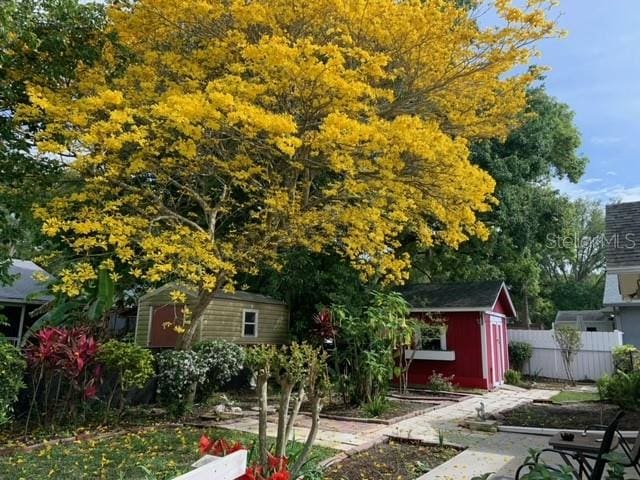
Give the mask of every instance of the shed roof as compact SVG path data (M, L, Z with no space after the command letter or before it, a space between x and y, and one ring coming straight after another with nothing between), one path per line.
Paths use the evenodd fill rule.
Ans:
M285 305L286 303L283 301L261 294L238 290L231 293L227 293L219 289L214 296L216 298L223 298L232 300L258 303L275 304ZM141 296L139 300L147 299L148 300L154 296L166 290L173 289L177 289L182 291L193 298L196 295L194 291L188 289L182 286L179 286L174 283L168 283L156 289L152 290Z
M612 204L606 206L606 231L605 235L606 249L606 265L608 271L613 271L617 269L640 267L640 201L634 202Z
M417 284L409 285L401 289L400 292L410 305L412 309L439 311L489 311L493 309L500 295L504 291L509 305L515 316L515 311L504 282L500 281L479 281L477 282L451 283L437 284Z
M609 319L609 314L600 310L571 310L569 311L558 311L555 318L555 322L570 322L575 323L581 316L583 322L590 322L605 321Z
M41 267L30 261L25 260L13 259L9 268L9 275L15 276L15 280L9 285L0 285L0 302L25 303L44 303L52 299L52 296L42 295L45 291L43 285L33 278L33 274L37 272L42 272L48 275Z

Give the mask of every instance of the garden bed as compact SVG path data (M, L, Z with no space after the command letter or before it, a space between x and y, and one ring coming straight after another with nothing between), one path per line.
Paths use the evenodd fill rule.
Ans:
M375 478L383 480L413 480L452 458L462 450L458 447L446 445L441 446L425 443L415 440L398 439L392 438L387 441L379 443L365 450L361 450L347 456L343 459L329 465L324 472L323 480L360 480L373 477L362 476L364 472L375 472Z
M389 395L393 398L416 401L431 401L440 402L444 401L453 402L459 402L472 397L473 395L463 393L440 391L436 391L420 389L411 389L402 394L400 391L394 391Z
M403 400L390 400L388 409L373 418L363 405L357 406L346 406L342 404L332 404L325 406L322 410L321 417L337 420L354 421L358 421L370 423L378 423L387 425L399 422L406 419L414 417L435 409L439 407L440 403L419 402L415 402Z
M212 438L223 437L231 442L239 441L248 446L255 442L256 435L225 430L178 427L176 428L149 428L139 431L132 431L121 435L85 440L79 440L66 444L47 445L31 451L21 451L8 456L0 456L0 479L35 478L116 479L120 478L133 479L153 478L157 480L171 479L190 470L190 465L198 459L198 442L201 435L205 434ZM319 462L336 454L335 450L321 447L313 447L312 454L313 462Z
M620 409L616 405L592 402L583 402L579 403L553 404L526 404L493 416L504 425L515 426L569 429L584 429L587 425L598 424L608 424ZM637 430L640 426L640 412L629 412L622 418L619 429L624 430Z

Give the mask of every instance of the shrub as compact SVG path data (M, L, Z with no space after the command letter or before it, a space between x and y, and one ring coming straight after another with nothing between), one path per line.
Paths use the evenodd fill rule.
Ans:
M370 417L378 417L388 411L390 407L390 403L386 396L381 395L373 398L371 401L364 404L363 407L364 412Z
M626 373L631 373L640 367L640 351L633 345L627 345L616 346L612 350L613 361L616 369Z
M433 371L427 382L427 389L435 391L453 391L453 383L454 375L447 377L440 373Z
M572 368L573 361L582 347L582 339L581 332L569 325L561 325L556 328L553 334L554 339L560 349L561 357L567 376L571 384L575 384Z
M24 386L23 379L26 363L22 357L18 349L6 341L0 340L0 425L8 421L13 411L13 404L17 401L18 393Z
M599 379L597 383L599 394L602 400L606 400L615 404L626 410L638 410L640 407L640 371L633 372L628 374L620 371L611 376L606 375Z
M512 369L522 373L525 365L531 358L533 353L533 349L531 345L526 342L522 342L514 341L509 343L509 357L510 365Z
M198 394L201 399L206 399L229 383L242 370L245 358L245 353L243 348L238 345L222 340L214 340L197 343L192 349L198 354L199 359L205 370L205 374L198 386Z
M147 382L151 379L154 374L154 359L152 353L148 350L132 343L128 343L115 340L110 340L101 346L98 352L97 358L100 363L104 365L107 370L115 374L116 378L107 405L107 414L110 408L111 404L116 392L119 392L119 396L120 412L124 407L125 393L135 388L143 388Z
M157 390L159 402L169 408L171 413L178 415L183 414L186 407L193 388L206 374L206 367L200 360L198 354L194 351L167 350L157 354L158 380L158 386Z
M514 370L508 369L510 370L505 371L505 380L507 384L518 386L522 383L522 378L520 372Z

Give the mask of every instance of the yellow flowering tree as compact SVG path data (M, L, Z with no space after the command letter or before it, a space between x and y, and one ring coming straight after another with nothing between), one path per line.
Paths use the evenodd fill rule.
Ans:
M60 275L59 292L74 295L103 268L125 271L145 282L182 284L197 292L181 345L189 349L203 312L217 288L232 288L236 273L255 270L260 262L276 263L279 250L299 246L315 251L331 249L351 260L364 277L376 276L387 282L403 282L410 259L398 252L400 234L413 236L426 246L439 242L455 247L470 236L486 237L487 231L475 215L491 208L494 183L490 176L467 161L469 139L506 136L525 105L525 90L538 73L528 68L534 41L555 34L554 24L546 19L547 2L530 0L524 10L501 0L492 5L444 0L316 0L312 2L272 0L143 0L117 3L108 10L113 41L104 47L99 63L79 69L76 81L57 91L33 85L29 90L31 105L20 114L47 118L47 128L39 137L40 150L74 155L70 169L82 185L76 192L55 199L37 210L45 234L64 241L82 260ZM497 15L499 26L484 28L475 16L490 7ZM177 287L172 300L186 303L186 295Z

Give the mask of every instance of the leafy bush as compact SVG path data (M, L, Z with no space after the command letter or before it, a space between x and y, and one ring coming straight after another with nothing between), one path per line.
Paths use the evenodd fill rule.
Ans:
M156 359L158 370L158 385L157 392L159 402L167 407L173 414L178 415L183 413L194 386L203 378L206 373L207 369L195 351L167 350L158 354Z
M510 369L504 372L506 373L504 374L506 383L512 385L519 386L522 382L522 377L520 372L513 370Z
M453 383L454 375L447 377L440 373L433 371L427 382L427 389L435 391L453 391Z
M533 349L531 345L526 342L522 342L514 341L509 343L509 359L510 365L512 369L522 373L525 365L531 358L533 353Z
M110 340L100 347L97 357L99 362L105 366L107 370L115 374L116 378L107 405L107 415L111 405L112 401L117 391L119 395L120 413L124 407L125 393L135 388L143 388L147 382L151 379L154 374L154 359L152 353L148 350L132 343L128 343L115 340Z
M232 380L232 378L239 374L243 367L245 356L244 349L238 345L222 340L213 340L198 343L192 348L198 355L200 361L205 369L205 373L201 382L198 386L198 394L200 398L205 399L209 397L215 392L221 389Z
M612 348L612 353L614 364L616 369L626 373L630 373L640 368L640 351L633 345L626 344Z
M609 401L617 405L626 410L638 410L640 407L640 371L633 372L628 374L620 371L611 376L606 375L599 379L597 383L599 394L602 400Z
M569 325L561 325L554 330L553 337L560 350L561 357L565 371L570 382L574 385L575 381L572 369L572 365L578 353L582 347L582 337L581 332L574 327Z
M13 404L17 401L18 393L24 386L23 379L26 363L22 357L18 349L6 341L0 340L0 425L8 421L13 411Z
M364 404L363 407L364 412L370 417L378 417L388 411L390 407L390 403L386 396L381 395L373 398L371 401Z

